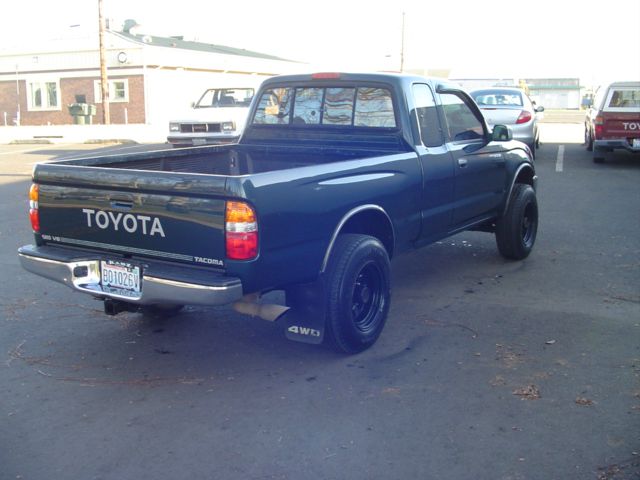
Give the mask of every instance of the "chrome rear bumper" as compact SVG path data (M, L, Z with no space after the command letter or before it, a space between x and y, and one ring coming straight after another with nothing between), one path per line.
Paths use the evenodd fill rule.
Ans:
M17 250L22 267L33 273L66 285L75 290L101 298L110 298L142 305L167 304L222 305L234 302L242 297L243 291L240 279L226 276L214 271L182 265L169 265L148 260L126 260L141 266L142 270L141 290L139 294L131 294L126 292L103 289L100 282L100 262L104 260L123 260L121 256L105 254L87 254L62 247L26 245Z

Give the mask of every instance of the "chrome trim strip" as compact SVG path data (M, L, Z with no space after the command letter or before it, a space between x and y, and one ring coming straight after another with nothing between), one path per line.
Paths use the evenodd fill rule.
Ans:
M189 255L171 253L138 248L134 247L126 247L104 243L80 240L64 237L57 237L62 242L76 245L94 247L105 249L109 249L117 251L124 251L134 253L158 256L158 257L169 258L180 260L193 262L194 257Z

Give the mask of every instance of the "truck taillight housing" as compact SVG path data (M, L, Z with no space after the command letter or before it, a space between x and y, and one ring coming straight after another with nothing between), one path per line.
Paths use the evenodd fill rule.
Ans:
M529 122L531 120L532 116L531 112L530 112L526 110L522 110L516 122L516 124L521 124Z
M603 134L604 128L604 120L603 116L599 115L597 115L594 122L595 129L594 130L594 135L595 139L601 139Z
M226 255L228 259L237 260L251 260L257 257L258 253L258 226L255 212L251 206L244 202L230 201L226 203L225 220Z
M32 228L35 233L39 233L40 231L39 212L38 208L39 194L39 186L36 184L32 184L30 188L29 195L29 216Z

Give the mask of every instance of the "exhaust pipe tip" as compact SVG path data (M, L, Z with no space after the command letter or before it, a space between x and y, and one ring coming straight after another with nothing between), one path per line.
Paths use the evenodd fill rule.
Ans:
M250 294L245 296L239 301L236 302L232 305L233 309L239 313L260 318L267 321L274 322L284 315L289 309L289 307L275 304L263 304L259 303L259 295L254 294Z

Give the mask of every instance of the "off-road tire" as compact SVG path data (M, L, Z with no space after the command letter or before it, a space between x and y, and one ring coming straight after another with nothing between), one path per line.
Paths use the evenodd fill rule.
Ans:
M372 346L378 338L386 322L390 304L390 263L388 254L381 242L375 237L353 234L344 234L337 237L324 275L326 298L326 340L329 345L341 352L352 354L360 352Z
M538 218L538 206L535 192L531 186L526 184L516 184L512 192L507 210L503 216L497 220L495 233L498 250L502 256L509 259L518 260L526 258L533 248L537 234Z

